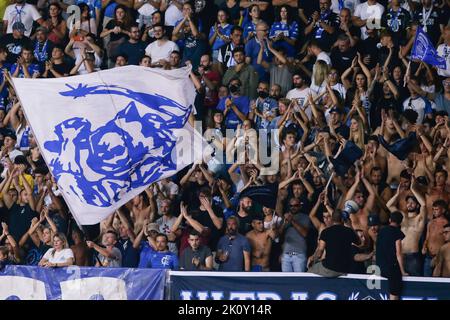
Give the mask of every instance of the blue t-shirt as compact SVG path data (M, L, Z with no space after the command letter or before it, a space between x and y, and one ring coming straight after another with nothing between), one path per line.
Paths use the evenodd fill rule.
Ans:
M89 7L89 13L92 18L96 19L96 13L95 9L97 9L101 10L101 0L76 0L75 4L78 5L82 3L84 3L88 5Z
M148 243L143 241L141 244L140 260L138 268L145 268L166 269L177 270L179 267L179 261L177 255L169 251L165 252L158 252L153 249Z
M294 21L289 25L280 21L281 22L275 22L271 27L269 35L269 38L273 38L277 36L282 33L283 33L285 37L295 40L298 36L298 25L296 21ZM275 42L274 46L276 49L280 48L284 48L288 57L293 57L295 54L295 47L291 45L287 42L282 40Z
M38 64L31 63L27 68L30 75L32 78L34 73L40 73L40 68ZM12 65L10 72L12 75L15 72L18 66L16 62L15 64ZM21 68L18 75L18 78L23 78L25 77L23 72L22 68Z
M259 98L257 101L256 107L259 113L268 115L273 116L277 115L276 114L276 110L278 107L278 102L272 98L268 97L269 98L263 99ZM256 125L257 129L270 129L270 121L257 116L256 119Z
M121 251L122 257L122 267L127 268L135 268L138 266L139 258L139 250L133 248L133 244L131 240L129 239L124 239L120 238L117 243L116 246Z
M262 65L257 64L257 58L259 54L260 48L260 43L256 38L252 38L245 46L245 51L246 57L251 57L251 64L258 73L260 81L265 81L269 82L269 74L266 70ZM269 63L272 61L272 54L267 47L263 51L263 60Z
M10 70L11 66L10 64L4 63L2 67L0 67L0 83L3 83L5 79L4 78L3 70ZM3 101L1 99L8 97L8 87L5 83L5 85L0 93L0 105Z
M232 98L233 101L237 108L245 115L247 115L249 111L250 99L246 96L239 96L241 97L236 97ZM238 124L243 123L232 109L230 109L225 118L225 127L231 129L236 129ZM225 102L227 98L231 98L229 95L228 97L222 98L219 102L217 109L221 111L225 111Z
M256 33L256 24L255 24L251 21L250 21L243 25L243 37L246 38L247 38L250 32Z
M223 236L218 242L217 249L223 252L228 251L228 260L225 262L220 264L219 271L244 271L244 256L243 251L250 252L251 248L249 242L247 238L239 234L232 240L230 240L228 235Z
M218 50L223 46L227 44L227 43L218 36L217 36L212 46L212 50ZM225 27L219 26L219 32L224 35L226 36L230 36L231 32L231 30L233 26L229 24L228 23ZM208 39L211 39L214 34L215 30L215 26L212 26L210 29L209 35Z

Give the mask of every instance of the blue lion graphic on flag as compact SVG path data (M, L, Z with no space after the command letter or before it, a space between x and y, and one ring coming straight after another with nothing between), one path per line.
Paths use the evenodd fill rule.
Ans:
M164 96L133 91L129 89L114 85L99 85L91 86L80 84L76 87L65 84L71 90L59 92L62 96L79 99L92 95L104 95L108 97L115 95L129 98L130 102L125 108L121 107L114 117L98 128L92 128L92 124L88 119L77 117L68 119L58 124L54 129L57 140L44 142L44 148L55 155L49 164L56 179L65 178L71 181L71 191L82 201L97 207L107 207L121 199L122 195L133 189L147 185L159 179L164 173L177 169L171 154L176 144L177 138L173 133L175 129L183 128L189 116L192 106L186 107ZM123 128L127 126L139 129L139 135L131 134ZM70 160L61 160L62 153Z

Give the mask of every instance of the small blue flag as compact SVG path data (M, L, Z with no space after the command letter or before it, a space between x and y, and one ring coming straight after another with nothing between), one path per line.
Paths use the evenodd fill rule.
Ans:
M436 50L433 46L430 40L426 34L421 27L418 27L413 47L411 55L411 59L415 59L423 61L431 65L434 65L441 69L446 69L446 59L438 55Z

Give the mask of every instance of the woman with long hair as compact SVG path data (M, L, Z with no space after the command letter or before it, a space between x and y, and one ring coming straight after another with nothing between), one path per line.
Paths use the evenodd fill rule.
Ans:
M67 34L67 22L63 19L61 6L56 2L49 5L49 17L44 24L49 31L48 35L48 39L55 44L63 44Z
M74 258L73 251L69 247L68 242L66 236L62 233L58 233L53 236L53 248L48 250L43 257L39 263L39 266L46 267L66 267L74 264Z
M363 62L359 53L354 59L351 66L343 73L342 77L342 81L344 85L347 90L346 101L347 106L352 104L352 103L356 98L360 103L364 110L366 115L370 115L371 102L370 100L373 87L375 83L369 70ZM352 83L348 80L348 76L353 70L354 76L354 80ZM359 65L362 71L356 71L356 66Z
M115 58L117 51L118 47L129 38L130 34L131 21L131 17L128 8L122 5L117 5L114 12L114 18L106 24L105 29L101 32L100 37L103 38L110 36L110 40L106 48L108 57L111 63L113 58Z
M261 12L257 4L253 5L251 5L248 9L248 21L242 25L242 27L244 31L243 38L244 36L244 42L246 43L252 38L256 35L256 26L259 22L263 21L261 18Z
M350 134L349 141L351 141L355 143L361 150L365 150L365 127L362 119L357 115L356 115L352 117L350 127Z
M277 49L284 48L285 51L288 58L293 58L295 55L295 50L296 40L298 36L298 25L296 21L292 19L290 15L290 11L289 6L284 5L281 6L275 22L271 25L269 36L274 42L274 48Z
M326 62L322 60L318 60L314 65L313 70L313 75L311 79L311 84L310 88L312 92L313 92L315 96L319 95L325 91L326 91L326 80L328 77L329 71L329 67L327 63Z
M80 20L74 19L72 25L68 26L70 31L70 39L77 35L84 37L91 33L97 36L97 28L95 20L90 14L90 10L89 6L85 3L81 3L77 5L80 9Z
M208 39L209 39L209 44L212 50L212 55L213 61L217 61L219 53L219 49L223 46L230 42L230 36L233 25L228 23L229 18L228 14L224 9L220 9L217 14L217 21L215 25L211 26Z

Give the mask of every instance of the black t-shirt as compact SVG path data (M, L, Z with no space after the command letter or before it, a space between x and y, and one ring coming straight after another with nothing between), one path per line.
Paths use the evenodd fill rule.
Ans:
M110 34L110 41L115 41L119 40L123 38L128 39L128 36L125 34L121 32L117 34L113 33ZM105 28L106 29L110 30L115 28L117 26L121 27L122 29L124 28L122 24L119 23L115 20L110 20L107 24Z
M65 75L69 75L71 70L73 67L74 66L66 62L64 62L60 64L54 64L53 67L57 73L58 73L64 76ZM55 78L54 74L50 71L49 70L47 77L48 78Z
M117 54L119 55L122 54L127 56L128 58L128 64L131 65L139 65L140 60L145 54L145 50L147 45L144 42L140 41L136 43L131 43L128 41L126 41L119 46Z
M354 48L349 48L349 50L345 52L341 52L337 47L332 50L330 58L331 58L332 64L339 72L339 74L341 74L351 66L352 62L352 61L356 55L356 49Z
M380 40L378 37L368 37L368 38L358 43L359 47L358 50L363 56L370 55L370 63L367 67L371 69L375 67L378 61L378 48L377 46Z
M444 19L445 15L442 12L438 7L432 7L432 11L428 14L429 10L425 10L425 15L422 4L417 9L414 14L414 20L418 22L424 29L424 30L429 36L435 47L440 37L440 24L446 25L448 23Z
M238 217L239 224L239 228L238 230L240 234L245 236L248 232L252 230L252 225L251 227L252 219L253 219L251 214L246 215L248 216L242 217L237 214L236 215L237 219Z
M320 12L319 1L315 0L298 0L298 9L303 9L304 14L306 17L307 18L311 17L312 15L315 11Z
M380 267L382 274L387 274L392 273L392 271L399 267L396 254L396 246L395 244L397 240L403 240L405 236L399 227L396 227L389 225L379 231L377 238L376 245L376 264Z
M19 206L18 204L14 204L9 210L10 214L9 223L10 221L9 229L10 233L14 238L18 242L23 235L27 232L30 226L31 221L34 217L38 217L37 212L33 211L27 203L25 206Z
M406 37L406 30L409 26L411 18L410 13L403 8L401 8L395 12L391 9L385 10L382 16L381 23L382 27L388 29L393 38L395 45L404 45L407 40Z
M217 229L212 220L208 212L206 211L198 210L198 212L193 215L193 218L205 227L208 227L211 231L209 243L209 247L214 250L216 246L218 241L223 234L225 222L222 225L222 229ZM221 209L214 205L213 204L212 208L215 214L219 218L224 218L223 213Z
M359 39L361 38L361 28L357 27L353 25L350 25L349 30L351 36L356 37ZM337 29L337 37L338 37L342 34L346 34L346 32L339 27Z
M31 45L31 41L28 37L24 36L20 39L15 39L12 34L7 34L3 36L2 35L0 42L0 46L2 47L6 47L8 54L6 60L6 62L12 64L16 63L18 58L20 55L21 51L24 46L29 46Z
M353 261L353 256L352 243L359 244L359 239L355 232L351 229L342 225L333 225L323 230L320 236L320 240L323 240L326 244L325 248L326 254L323 264L325 267L334 271L339 272L348 273L352 271Z

